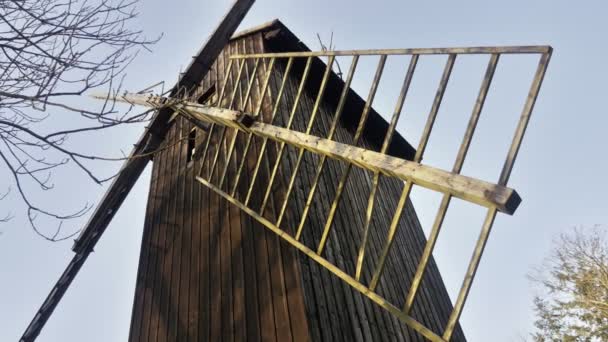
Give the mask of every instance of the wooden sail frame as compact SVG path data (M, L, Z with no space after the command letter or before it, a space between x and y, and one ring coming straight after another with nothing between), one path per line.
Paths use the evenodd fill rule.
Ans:
M157 108L169 108L192 121L212 123L209 130L221 129L221 141L229 138L226 160L231 160L238 133L247 135L244 150L233 184L227 184L226 173L229 162L218 173L219 177L213 177L219 154L218 148L207 176L200 173L196 180L239 208L296 248L310 257L335 275L432 341L449 341L459 320L494 221L498 211L512 215L521 201L515 190L508 188L507 183L520 147L552 53L551 46L525 46L521 47L490 47L299 52L233 55L228 68L238 67L237 83L241 77L244 63L254 61L254 71L262 60L268 67L260 82L262 95L266 92L274 64L280 59L286 59L287 68L269 120L260 115L261 101L252 113L232 109L236 87L230 97L225 99L226 79L222 85L217 104L227 103L226 108L203 105L190 101L186 98L167 98L149 95L125 94L116 100ZM500 57L504 54L536 54L540 56L535 74L499 178L496 184L460 175L461 171ZM413 318L410 312L431 256L452 197L460 198L487 208L487 213L453 309L443 332L435 332ZM422 164L421 161L456 59L459 54L484 54L490 56L484 77L452 170L446 171ZM399 309L375 291L384 268L403 209L415 184L444 194L403 307ZM351 145L332 140L332 136L345 100L346 90L342 92L330 130L326 138L311 135L311 128L336 56L352 56L352 62L343 88L348 90L360 56L379 55L379 61L366 103ZM355 275L349 274L323 257L323 252L340 199L340 195L352 166L373 172L372 190L369 195L363 236L358 255ZM446 55L447 59L434 101L414 159L410 161L386 154L419 58L425 55ZM361 135L387 59L391 55L412 55L398 100L380 151L367 150L356 145ZM365 285L361 279L361 272L380 176L397 178L405 183L390 226L388 236L369 283ZM337 185L336 195L329 211L322 238L318 246L311 248L300 241L301 232L306 226L306 212L312 200L326 158L347 162L348 167ZM320 158L300 223L289 231L297 232L292 236L281 225L298 169L305 151L317 154ZM291 129L296 107L303 91L313 57L327 57L328 62L305 132L298 132ZM282 152L286 145L298 148L298 157L287 186L285 198L276 221L264 217L264 211L280 161ZM294 59L305 59L305 66L288 121L283 128L273 122L284 85ZM253 135L262 137L263 143L246 196L242 200L237 198L236 191ZM281 145L266 189L255 189L257 175L266 144L270 140ZM256 190L264 192L264 200L258 209L251 208L250 201L251 193ZM247 103L255 76L248 80L244 98ZM203 159L209 151L211 135L209 132L202 155ZM229 128L235 133L229 137L226 133Z

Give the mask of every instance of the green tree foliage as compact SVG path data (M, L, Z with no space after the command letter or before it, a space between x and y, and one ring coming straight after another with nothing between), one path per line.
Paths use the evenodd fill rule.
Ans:
M543 265L529 278L540 286L542 293L534 297L534 306L537 316L535 323L537 330L532 336L535 341L542 342L556 341L573 342L585 342L608 341L608 241L606 237L606 227L597 226L587 229L575 229L570 233L562 234L556 242L551 254Z

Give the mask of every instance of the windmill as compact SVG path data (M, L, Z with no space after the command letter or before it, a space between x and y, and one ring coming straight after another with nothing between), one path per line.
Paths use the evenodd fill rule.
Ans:
M173 89L166 96L129 93L115 97L117 101L157 109L156 115L72 248L76 254L26 330L21 341L34 340L148 162L139 155L152 155L154 160L129 340L213 340L236 339L465 341L458 322L497 213L513 214L522 199L507 184L552 53L550 46L483 47L334 51L311 51L278 20L232 35L253 2L238 0ZM499 178L494 184L460 174L501 55L536 54L540 59ZM487 56L487 67L452 169L447 171L421 162L457 57L472 54ZM486 207L486 216L455 302L452 307L432 254L452 197ZM431 55L445 56L445 66L418 145L414 148L396 129L419 60ZM387 59L397 56L409 57L395 109L388 122L372 108ZM414 185L442 193L442 200L428 237L424 236L409 197ZM365 100L350 88L360 60L373 57L378 62ZM333 72L337 57L350 59L345 79Z

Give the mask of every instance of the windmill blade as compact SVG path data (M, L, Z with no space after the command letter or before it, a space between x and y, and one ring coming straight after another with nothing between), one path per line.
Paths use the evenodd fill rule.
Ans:
M20 342L30 342L36 339L75 277L109 224L120 206L149 162L149 158L134 158L156 150L162 142L163 135L167 133L168 127L167 120L171 113L167 110L160 110L153 119L149 127L142 136L131 153L128 160L122 166L118 175L112 182L73 246L74 256L22 335ZM235 0L227 13L199 52L194 58L188 68L171 91L171 95L192 92L209 71L209 67L217 57L236 30L242 20L256 0Z
M449 341L458 322L497 213L513 214L521 200L516 191L506 186L553 50L546 46L520 47L491 47L299 52L232 55L228 69L236 67L238 72L231 94L227 94L227 77L220 86L219 96L213 105L196 103L185 98L126 93L115 100L162 110L169 110L193 122L211 124L204 141L194 154L202 161L198 181L237 207L298 250L302 252L371 300L432 341ZM501 54L536 54L540 56L536 71L498 181L493 183L460 174ZM458 198L486 208L487 214L453 309L443 331L435 331L413 318L411 311L452 197ZM485 54L489 59L485 74L452 170L443 170L421 162L456 59L459 54ZM377 291L406 204L415 185L443 194L442 201L415 273L410 280L409 292L403 294L404 304L394 304ZM415 155L412 161L389 154L388 149L399 121L402 108L418 60L426 55L443 55L447 57L442 76ZM340 239L339 235L331 233L349 175L357 168L373 175L362 230L362 236L353 272L337 266L323 255L331 236ZM396 55L412 55L394 112L379 151L359 145L387 58ZM334 135L359 58L368 55L380 56L369 94L351 143L338 141ZM379 184L382 177L403 185L402 192L390 221L387 238L372 269L365 269L367 239L374 215L379 215L374 204L383 194ZM333 185L335 192L327 213L320 241L312 245L302 240L302 232L307 229L307 216L327 163L336 160L346 165L339 180ZM352 62L328 132L322 137L312 129L336 56L352 56ZM298 104L304 91L313 59L318 57L326 58L325 71L316 88L316 97L307 110L298 110ZM286 106L279 106L288 74L296 62L300 66L299 83L289 113L279 111ZM307 198L302 207L294 208L289 201L297 186L296 180L303 164L315 174L308 189L296 189ZM261 85L260 96L251 104L251 112L235 109L236 84L245 84L241 105L249 103L252 82ZM279 89L268 107L262 104L271 78L280 81ZM290 210L302 213L298 226L286 226L284 218ZM275 197L279 192L283 199L274 215L267 210L270 197ZM297 151L297 157L287 168L283 155L288 147ZM287 183L277 192L278 173L288 169ZM251 77L242 82L243 66L247 63L255 66ZM269 163L265 179L259 171L264 156ZM315 155L313 166L304 161L304 154ZM268 65L265 72L254 72L259 64ZM262 141L251 151L253 137ZM268 153L268 144L275 144L274 154ZM247 179L241 175L246 168L252 177ZM221 146L225 146L223 160L219 162ZM296 130L293 124L297 120L304 129ZM245 163L253 152L255 163ZM363 272L372 276L364 280ZM281 75L276 66L282 64ZM239 136L244 144L236 144ZM233 172L226 172L231 165ZM252 194L259 195L255 201Z

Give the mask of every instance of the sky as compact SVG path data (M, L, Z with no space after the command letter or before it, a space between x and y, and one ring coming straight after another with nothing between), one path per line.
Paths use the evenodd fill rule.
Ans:
M548 255L555 236L574 227L608 223L608 183L604 179L608 171L606 154L608 123L604 93L608 70L605 60L608 48L604 43L608 29L606 1L519 1L460 1L456 2L382 1L258 0L242 23L241 30L277 18L312 49L320 49L316 33L327 43L332 32L336 49L352 49L502 45L552 45L554 53L509 184L524 200L514 216L499 214L460 322L469 341L519 341L533 331L532 297L536 291L525 276ZM127 340L149 178L148 167L128 197L40 335L38 341L120 341ZM0 228L0 341L17 341L73 255L70 241L52 244L36 236L25 221L19 200L14 194L0 203L0 208L7 208L17 216ZM138 19L133 23L153 38L163 32L163 37L151 53L143 52L128 70L125 87L135 91L162 80L171 86L228 9L229 1L150 1L140 2ZM501 59L463 174L495 182L537 61L529 57L505 58ZM423 163L450 170L488 59L473 57L458 59ZM483 218L483 209L455 200L440 235L435 256L451 297L455 298ZM445 58L421 59L398 129L412 144L417 143ZM53 208L77 208L85 202L97 203L106 189L93 183L76 170L69 168L54 175L56 191L39 199ZM72 143L110 155L129 150L144 129L135 126L73 139ZM406 64L401 59L390 60L374 106L380 113L391 113ZM427 233L441 197L417 188L412 197L424 229ZM354 81L354 89L364 96L370 83L365 79L374 71L371 60L360 68L362 76ZM69 115L57 116L50 125L62 126L71 122ZM100 164L98 171L110 175L119 164ZM78 229L85 219L67 223L66 229ZM0 169L1 187L9 180Z

